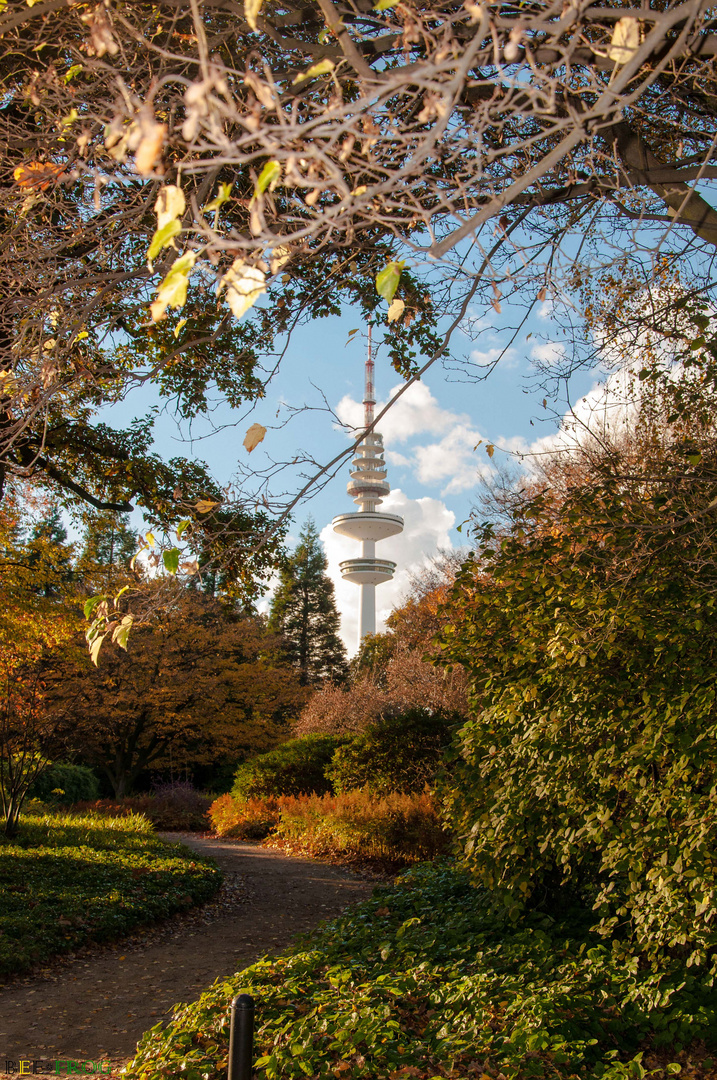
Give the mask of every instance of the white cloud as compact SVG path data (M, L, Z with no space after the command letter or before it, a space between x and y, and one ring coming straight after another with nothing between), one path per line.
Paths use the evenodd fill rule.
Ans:
M492 470L489 465L477 459L474 448L481 437L477 430L465 424L458 423L441 441L417 448L415 454L417 479L423 484L437 485L449 480L440 493L445 496L467 490L475 486L480 475L488 475Z
M556 341L549 341L536 344L531 348L531 357L541 362L550 364L565 357L566 353L564 345Z
M428 497L410 499L399 489L394 489L382 503L380 510L404 517L404 533L379 543L376 550L378 558L392 559L398 565L393 580L378 586L376 595L378 632L385 629L385 619L395 605L401 601L409 586L410 573L429 562L439 548L451 549L450 531L455 523L455 515L441 500ZM360 546L358 542L335 533L328 524L320 533L329 564L328 572L335 585L337 606L341 614L341 635L351 656L357 650L359 586L343 580L339 568L340 561L360 555Z
M453 413L440 407L438 402L424 382L418 382L411 385L391 408L385 419L380 425L387 446L393 443L405 441L416 435L428 432L437 434L447 430L459 419L468 421L468 417L459 417ZM363 405L347 395L342 398L337 407L337 414L342 422L357 430L363 426ZM376 408L377 414L384 408L387 402L400 388L401 384L397 384L391 390L386 400L378 402Z

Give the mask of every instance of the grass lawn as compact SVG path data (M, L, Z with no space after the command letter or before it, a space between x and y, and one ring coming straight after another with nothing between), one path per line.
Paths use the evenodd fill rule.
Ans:
M614 1080L645 1077L714 1077L717 1033L717 994L708 977L673 960L653 968L592 937L579 920L531 917L513 925L492 916L485 893L472 887L462 872L445 863L421 867L278 958L262 960L237 975L214 984L197 1002L179 1009L168 1028L158 1025L145 1034L137 1055L124 1074L126 1080L157 1080L180 1076L187 1080L226 1076L229 1002L239 991L253 994L257 1002L256 1069L266 1080L335 1077L345 1080L431 1080L435 1078L564 1078Z
M21 973L55 955L89 941L113 940L142 924L152 922L207 899L218 889L222 874L212 861L202 859L184 848L166 844L156 836L150 823L138 816L111 818L90 813L76 814L30 810L22 816L19 834L12 841L0 835L0 976Z

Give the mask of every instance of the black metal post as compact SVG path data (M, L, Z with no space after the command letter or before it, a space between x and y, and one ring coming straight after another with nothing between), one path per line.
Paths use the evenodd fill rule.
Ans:
M254 999L250 995L242 994L233 999L231 1009L228 1080L251 1080L252 1070L254 1017L255 1005Z

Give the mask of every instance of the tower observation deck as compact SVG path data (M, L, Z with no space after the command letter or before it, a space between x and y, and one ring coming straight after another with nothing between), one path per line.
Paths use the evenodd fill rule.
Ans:
M370 431L358 446L352 465L347 490L359 507L359 511L336 516L332 523L336 532L361 542L360 556L341 562L340 567L343 579L360 585L359 646L365 635L376 633L375 587L392 578L396 567L395 562L376 558L375 548L377 542L402 532L404 527L403 519L399 516L380 512L377 508L390 491L384 458L383 438L378 432ZM373 424L375 402L373 350L369 325L368 338L368 354L365 366L364 423L367 430Z

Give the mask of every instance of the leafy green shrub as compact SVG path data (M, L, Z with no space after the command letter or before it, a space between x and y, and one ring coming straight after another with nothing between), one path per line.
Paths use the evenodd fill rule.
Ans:
M97 799L99 794L99 784L94 772L88 767L76 764L56 762L49 765L32 784L28 792L28 797L38 799L49 805L67 806L84 801L91 801Z
M22 815L20 835L12 841L0 836L0 974L15 974L26 971L54 954L76 948L85 942L113 940L132 930L208 899L220 885L222 875L212 860L203 859L182 846L161 842L146 819L136 814L116 818L92 813L30 811Z
M238 800L229 794L224 794L215 800L211 805L208 812L213 830L218 836L249 840L264 840L277 825L280 817L279 802L275 798Z
M713 523L695 536L688 503L670 504L675 491L685 501L699 484L672 486L670 470L661 494L626 493L622 483L599 480L556 505L540 495L499 542L485 529L479 561L468 565L457 580L443 645L447 660L465 664L480 711L459 732L453 772L443 788L444 809L476 877L516 914L525 901L549 911L574 897L583 902L604 937L618 936L628 947L659 964L661 955L681 955L690 966L702 964L717 972L717 813L717 715L714 673L717 666L717 607L710 582L717 548Z
M377 798L364 789L333 796L329 794L280 798L279 803L281 815L278 825L270 837L270 844L292 852L319 857L336 857L344 861L389 862L402 865L433 858L445 851L448 845L448 837L443 829L434 801L426 794L407 794L393 793Z
M289 740L267 753L259 755L242 764L236 772L232 793L238 799L260 798L328 792L332 788L325 776L325 771L336 749L348 741L347 737L328 735L310 735L302 738Z
M337 793L365 787L374 795L384 795L394 791L409 793L419 791L432 779L438 767L456 721L421 708L414 708L403 711L387 713L350 742L337 749L325 774Z
M579 928L565 913L557 920L532 914L515 925L496 916L486 891L470 886L466 874L440 863L418 868L278 957L266 957L231 978L219 980L193 1004L179 1007L167 1027L161 1022L144 1035L136 1056L124 1072L125 1080L152 1080L167 1077L227 1077L230 999L244 991L258 1000L255 1069L261 1080L333 1079L360 1080L504 1077L508 1080L637 1080L644 1076L657 1080L681 1071L695 1080L715 1076L709 1054L717 1039L717 989L675 960L656 968L631 964Z

